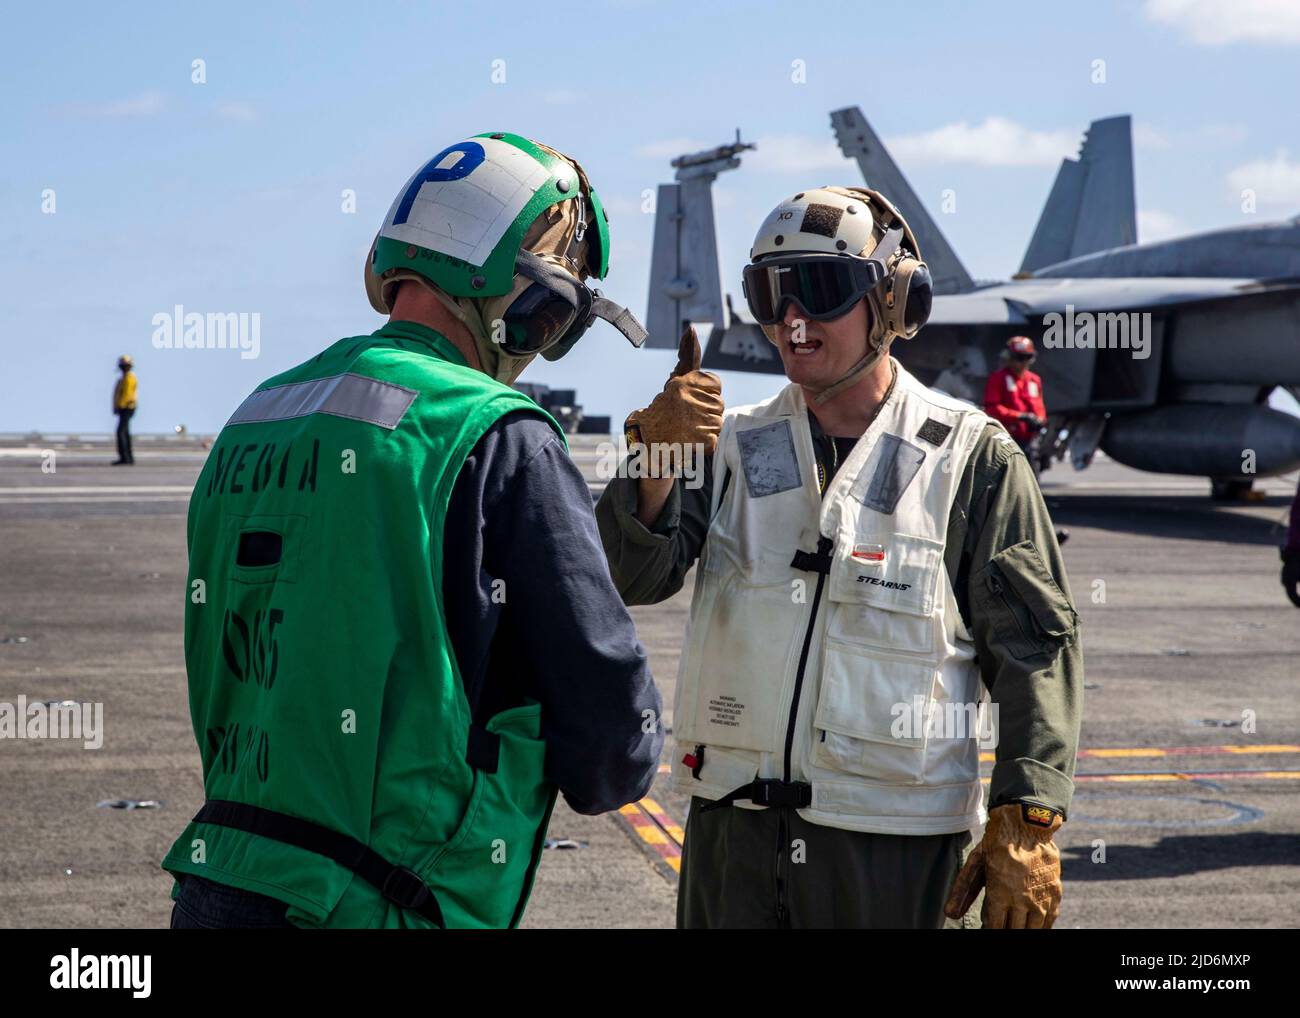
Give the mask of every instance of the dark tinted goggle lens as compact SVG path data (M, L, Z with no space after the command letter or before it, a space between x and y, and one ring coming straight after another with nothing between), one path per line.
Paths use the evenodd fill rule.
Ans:
M847 259L831 259L767 265L761 263L747 266L743 274L746 295L751 312L760 324L771 325L783 320L786 301L793 300L810 317L816 320L833 319L848 311L866 291Z
M504 328L503 348L508 354L523 355L538 353L562 339L569 333L578 317L578 310L560 295L540 284L534 282L510 304L502 319Z

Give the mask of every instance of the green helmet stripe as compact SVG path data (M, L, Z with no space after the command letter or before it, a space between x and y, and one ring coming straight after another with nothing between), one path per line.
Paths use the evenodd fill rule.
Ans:
M608 271L609 253L609 237L608 220L603 205L593 187L590 191L590 200L592 208L591 223L587 224L589 231L594 224L597 234L595 241L598 251L596 268L594 273L597 279L604 279ZM589 237L589 247L591 242Z

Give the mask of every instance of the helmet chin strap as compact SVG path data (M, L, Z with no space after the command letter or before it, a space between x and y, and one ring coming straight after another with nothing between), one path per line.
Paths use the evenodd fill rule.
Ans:
M819 406L824 404L842 392L852 387L874 369L878 363L888 355L889 342L880 342L862 358L843 376L830 386L816 393L812 401Z

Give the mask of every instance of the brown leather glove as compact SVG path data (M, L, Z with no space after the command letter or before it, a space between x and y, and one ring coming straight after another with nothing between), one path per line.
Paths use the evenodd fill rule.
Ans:
M628 444L645 443L652 447L677 446L680 456L689 446L702 445L706 454L712 454L716 447L724 410L721 382L717 376L700 370L702 352L694 328L688 325L681 335L678 362L663 389L648 407L632 412L624 424Z
M945 906L945 914L954 920L963 916L984 886L985 899L981 917L985 929L1050 929L1058 915L1062 892L1059 849L1051 839L1063 821L1060 815L1043 807L1028 803L1012 803L991 809L982 841L970 854L955 881Z

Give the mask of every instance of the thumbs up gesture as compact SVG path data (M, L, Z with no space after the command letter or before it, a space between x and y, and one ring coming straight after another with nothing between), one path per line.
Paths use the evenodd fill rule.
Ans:
M632 412L624 424L629 444L642 443L652 446L675 446L680 450L702 444L706 455L714 452L721 427L724 408L721 383L716 375L700 370L702 355L695 329L688 325L681 335L678 362L663 389L648 407Z

